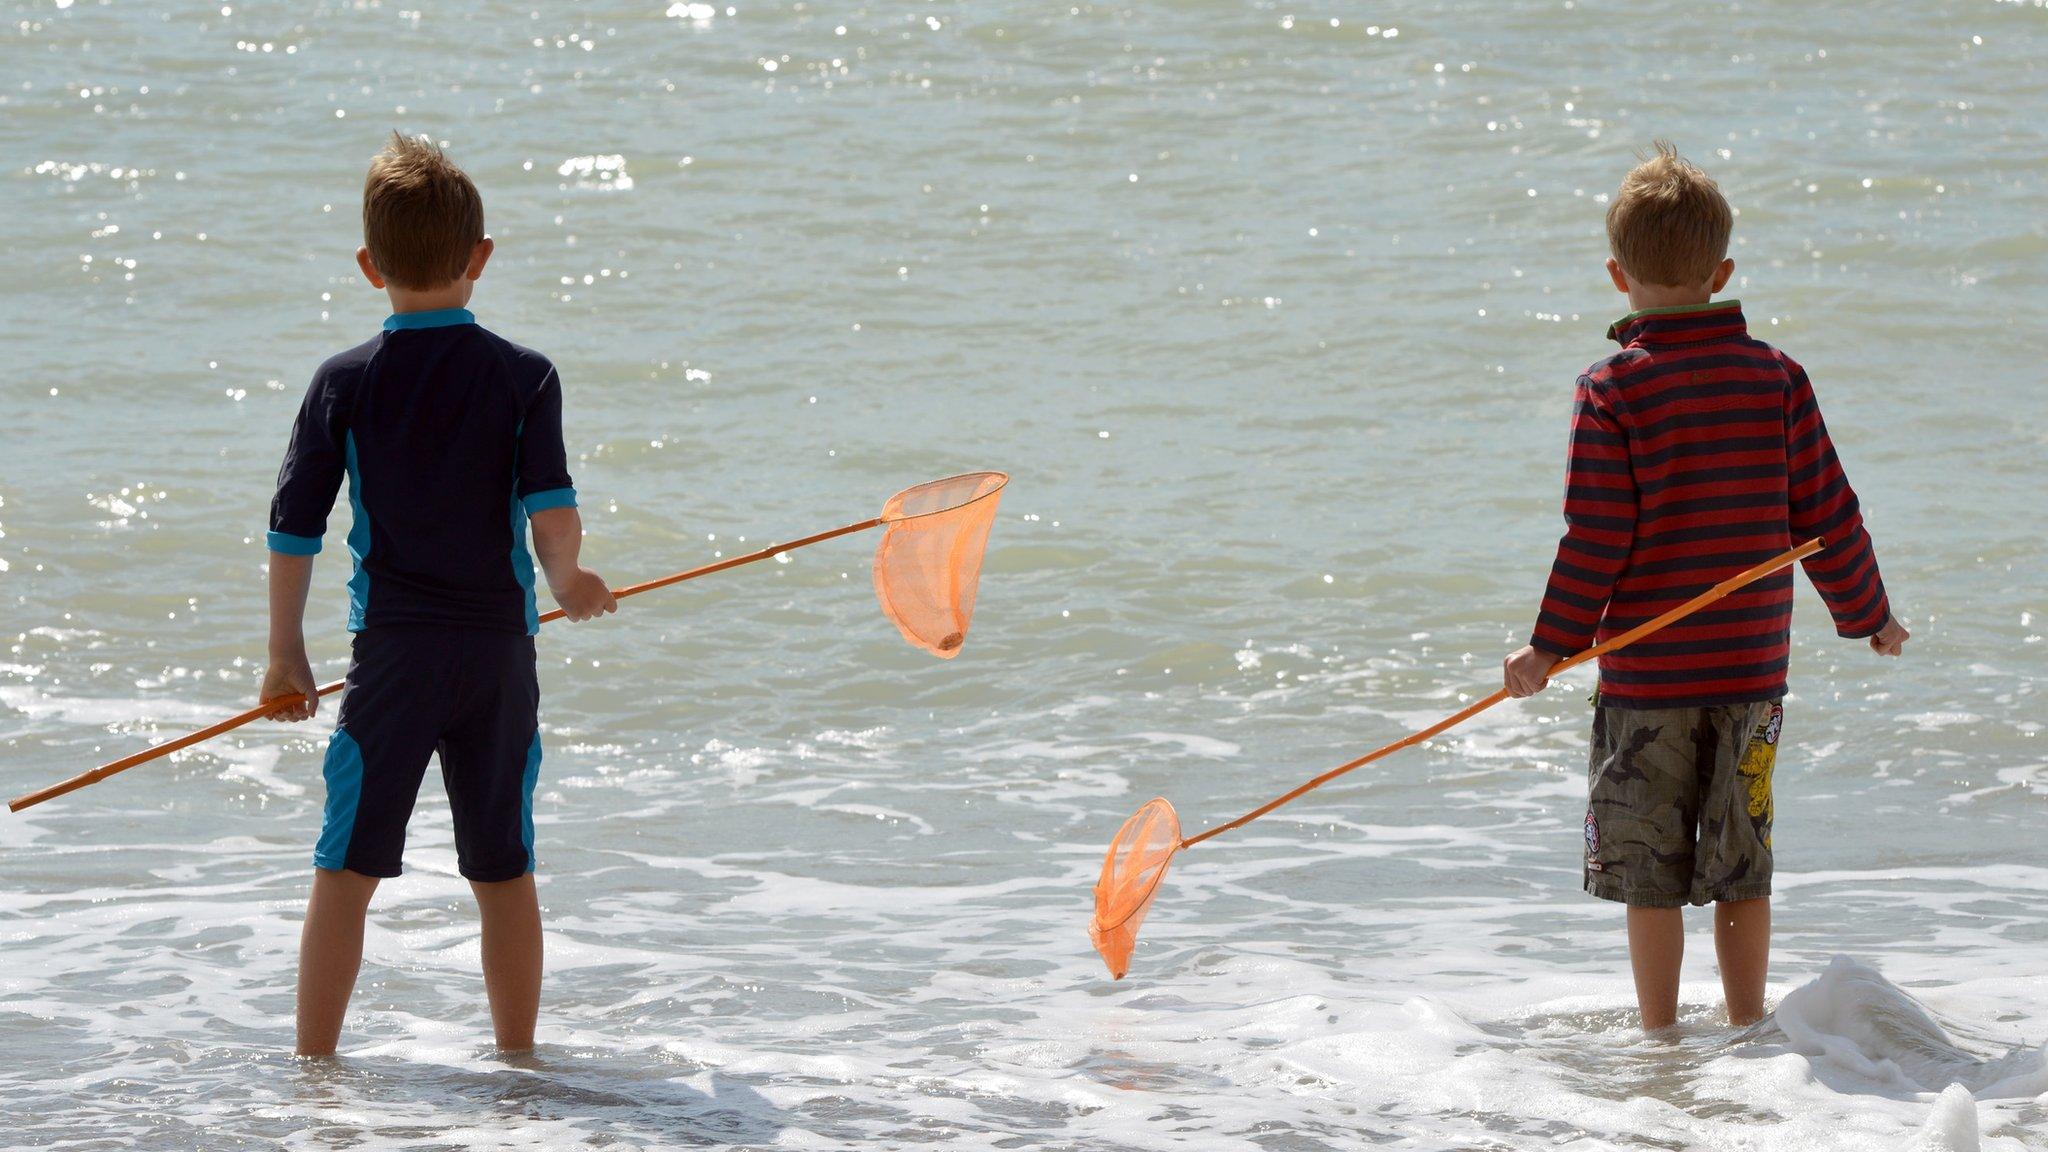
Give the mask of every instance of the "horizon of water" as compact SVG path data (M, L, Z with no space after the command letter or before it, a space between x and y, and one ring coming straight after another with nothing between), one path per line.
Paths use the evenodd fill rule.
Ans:
M970 637L950 663L903 647L872 603L862 537L630 600L616 619L545 631L538 874L550 949L538 1053L504 1060L489 1049L473 913L438 784L423 789L402 876L379 889L341 1061L290 1059L292 983L328 725L256 726L0 822L0 1144L102 1148L833 1147L2047 1150L2048 757L2043 749L2048 243L2048 11L2037 2L1706 7L1663 0L1298 6L1272 3L496 6L220 3L178 10L62 1L11 6L0 39L0 233L15 269L0 287L0 787L12 796L247 707L262 667L265 509L289 422L313 367L375 331L385 306L353 270L362 169L389 129L432 133L479 181L498 250L473 303L481 322L558 362L591 564L621 584L871 515L894 489L971 468L1011 471ZM1624 306L1602 274L1604 194L1659 136L1715 173L1738 210L1734 296L1812 375L1914 641L1896 663L1835 637L1802 582L1778 788L1773 1018L1747 1031L1724 1027L1704 919L1695 917L1676 1038L1636 1030L1619 910L1578 891L1588 675L1578 674L1181 856L1122 982L1087 947L1089 887L1117 823L1153 794L1204 828L1484 694L1532 620L1555 538L1569 386ZM343 507L318 565L308 636L323 680L345 669Z

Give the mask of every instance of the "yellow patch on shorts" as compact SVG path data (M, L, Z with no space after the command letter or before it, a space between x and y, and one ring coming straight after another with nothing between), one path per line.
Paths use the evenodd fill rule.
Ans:
M1774 706L1769 716L1756 729L1737 768L1747 787L1747 810L1750 817L1769 826L1774 816L1772 784L1776 745L1782 721L1778 707ZM1770 835L1767 830L1762 842L1766 848L1771 846Z

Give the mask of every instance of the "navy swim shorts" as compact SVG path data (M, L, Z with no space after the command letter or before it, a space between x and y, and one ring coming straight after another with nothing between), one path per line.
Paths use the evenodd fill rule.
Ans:
M405 833L429 757L438 754L453 819L459 871L468 880L492 883L516 878L534 870L532 796L541 760L534 641L528 635L466 628L391 626L356 632L337 728L330 739L323 770L327 791L323 828L313 859L319 869L345 869L376 878L400 876Z

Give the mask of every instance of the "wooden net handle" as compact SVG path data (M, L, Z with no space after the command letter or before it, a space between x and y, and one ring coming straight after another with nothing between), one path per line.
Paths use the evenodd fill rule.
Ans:
M19 796L8 803L9 812L18 812L47 800L80 789L128 769L213 738L284 709L306 702L306 696L295 693L272 699L218 723L111 762L42 789ZM768 558L785 552L878 526L883 521L873 518L751 552L613 591L614 596L619 599ZM341 691L346 681L338 680L316 687L315 699ZM558 608L538 617L540 624L562 619L566 612Z
M1610 652L1621 649L1770 574L1791 565L1823 549L1824 541L1817 537L1763 563L1738 574L1653 619L1553 665L1547 675L1552 676ZM1399 750L1426 741L1508 698L1505 687L1432 725L1313 778L1285 794L1229 822L1211 828L1181 842L1180 847L1185 848L1256 819L1338 777Z

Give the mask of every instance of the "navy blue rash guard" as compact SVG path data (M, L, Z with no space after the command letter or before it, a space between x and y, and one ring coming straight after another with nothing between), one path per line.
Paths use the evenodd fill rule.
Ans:
M547 358L481 328L466 308L392 315L376 338L327 360L316 372L295 423L272 505L267 545L273 553L317 554L343 476L347 476L354 518L347 542L354 561L348 626L351 632L392 625L429 624L532 634L538 629L533 562L527 548L527 516L542 510L576 505L562 434L560 382Z

